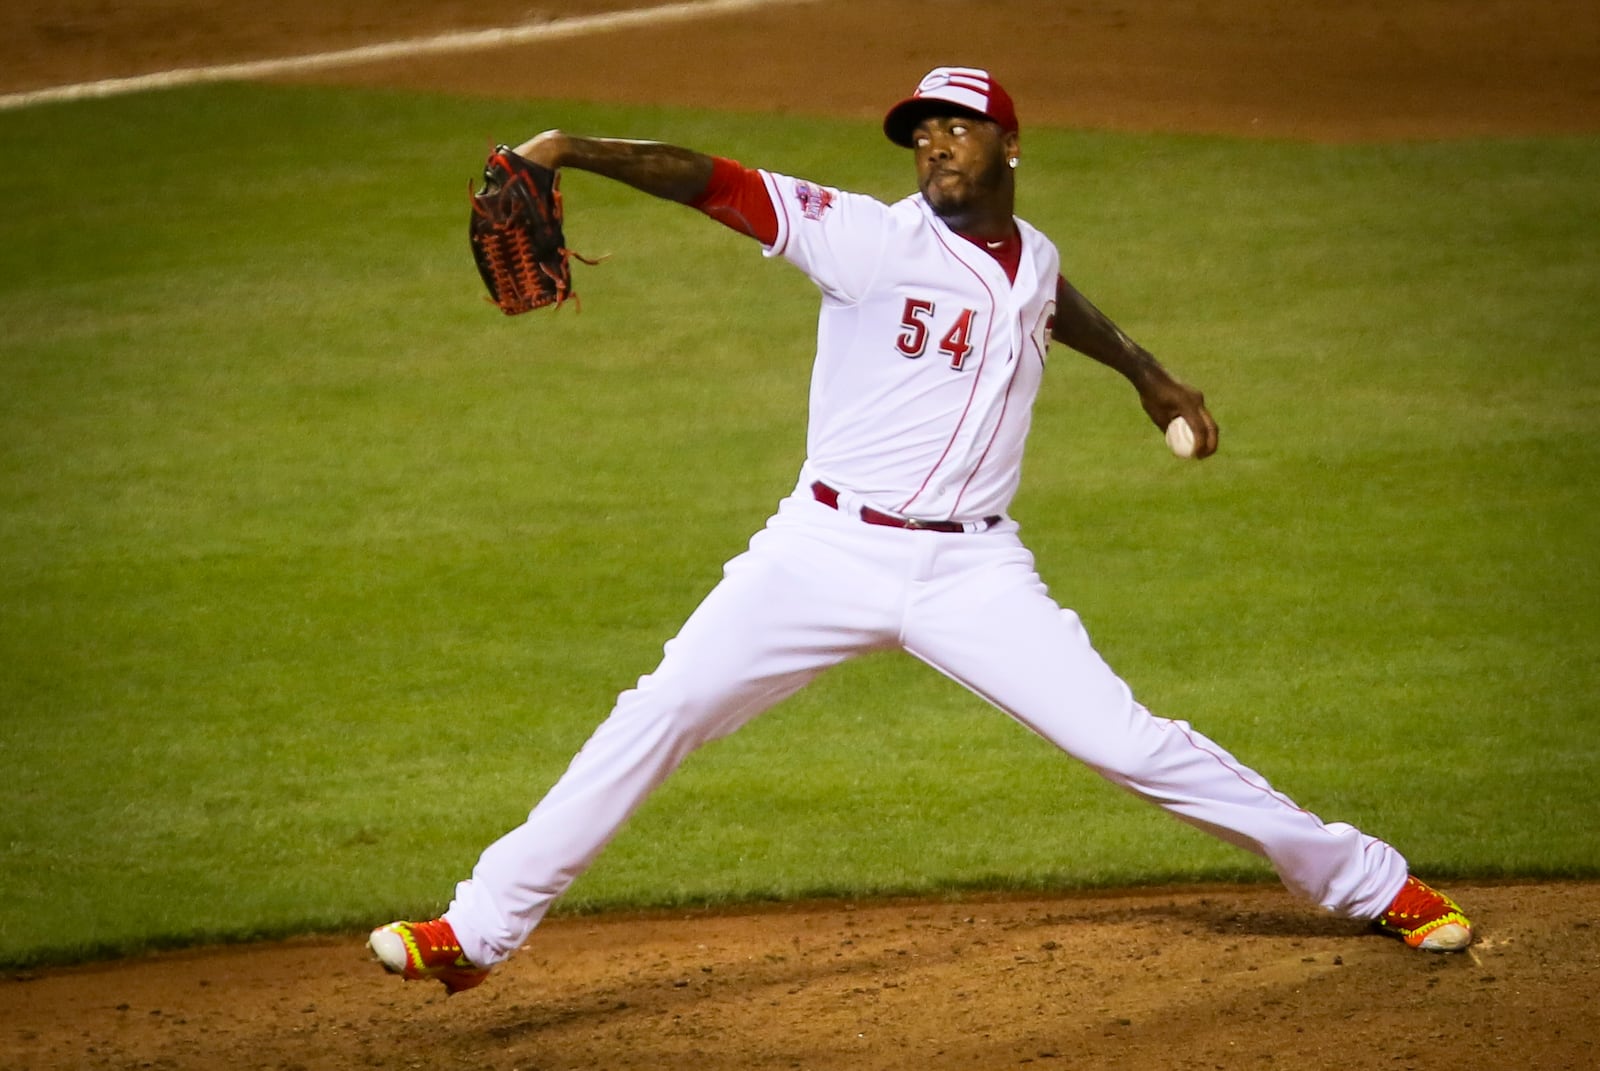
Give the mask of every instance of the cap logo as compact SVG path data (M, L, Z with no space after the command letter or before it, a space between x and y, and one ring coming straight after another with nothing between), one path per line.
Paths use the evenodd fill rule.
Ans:
M915 97L932 97L961 105L983 113L988 111L991 81L988 72L982 69L950 67L935 69L923 78L916 90Z

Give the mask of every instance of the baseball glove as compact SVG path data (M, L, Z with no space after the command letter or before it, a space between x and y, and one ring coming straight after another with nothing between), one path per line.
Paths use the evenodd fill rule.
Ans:
M477 267L492 301L507 315L514 315L577 298L572 286L569 258L576 255L564 246L562 201L557 172L522 157L502 144L490 154L484 167L482 188L471 194L470 243Z

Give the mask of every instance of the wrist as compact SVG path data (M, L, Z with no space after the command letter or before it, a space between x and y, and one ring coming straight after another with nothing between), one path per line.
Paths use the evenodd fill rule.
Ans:
M1166 371L1154 357L1141 349L1137 349L1123 367L1124 375L1141 395L1164 386L1170 382L1170 377Z
M516 148L517 154L533 162L550 169L558 169L566 163L569 148L568 139L560 130L547 130L526 141Z

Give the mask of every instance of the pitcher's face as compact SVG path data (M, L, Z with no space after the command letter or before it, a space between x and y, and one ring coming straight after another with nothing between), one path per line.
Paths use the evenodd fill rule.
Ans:
M919 190L936 213L945 218L971 215L978 208L1009 192L1013 180L1009 160L1017 152L1017 135L1004 132L998 124L982 118L957 115L928 117L918 124L912 135Z

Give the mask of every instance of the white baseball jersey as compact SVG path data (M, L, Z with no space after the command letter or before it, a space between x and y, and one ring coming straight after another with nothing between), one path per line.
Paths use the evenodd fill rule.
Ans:
M920 519L969 521L1005 512L1019 485L1022 454L1044 365L1060 260L1053 244L1034 228L1019 220L1023 254L1014 285L994 257L950 229L917 194L893 204L762 171L777 212L778 234L767 255L782 256L805 272L822 291L807 443L810 472L831 485L850 490L879 509Z

